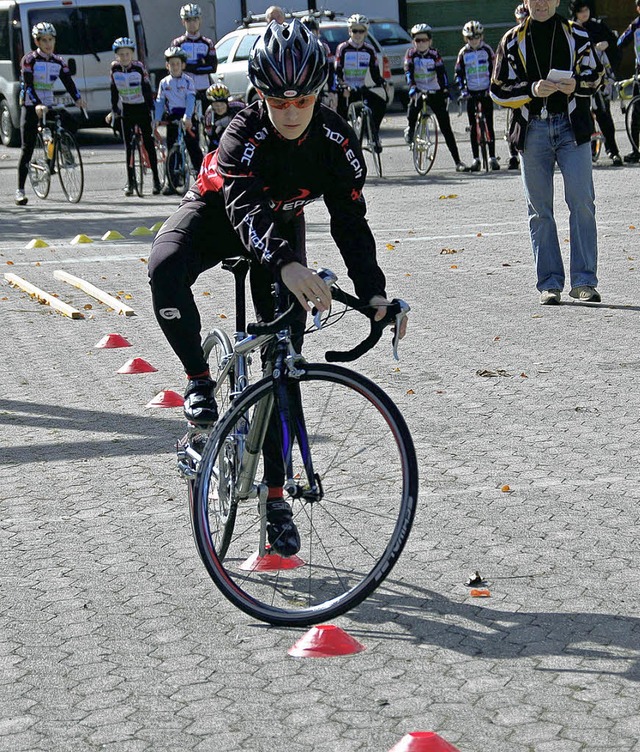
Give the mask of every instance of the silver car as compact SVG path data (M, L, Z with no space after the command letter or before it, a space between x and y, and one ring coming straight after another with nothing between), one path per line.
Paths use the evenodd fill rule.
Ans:
M212 78L223 81L230 90L232 97L250 103L257 98L256 92L250 83L247 75L248 59L254 44L268 26L262 22L248 24L229 33L220 39L215 46L218 59L218 68ZM340 43L348 39L348 29L346 18L334 18L330 20L319 19L321 37L328 45L333 55ZM393 101L394 88L388 61L376 39L370 34L368 38L376 50L380 70L384 78L390 83L388 88L389 104Z
M397 22L391 19L370 19L368 39L375 38L388 60L391 74L391 79L394 85L396 98L405 106L408 100L408 86L404 72L404 59L407 49L413 46L411 35Z

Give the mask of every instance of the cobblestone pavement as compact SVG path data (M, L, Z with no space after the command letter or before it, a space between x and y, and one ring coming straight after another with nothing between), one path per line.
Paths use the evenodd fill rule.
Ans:
M519 174L456 175L442 150L433 173L423 180L414 174L400 138L403 119L395 114L385 123L385 178L367 185L369 216L391 292L407 299L414 309L398 372L386 345L359 361L358 368L379 382L400 405L415 436L421 473L420 508L406 551L384 587L337 623L367 646L363 654L335 659L293 659L286 652L303 631L265 627L238 612L219 595L200 564L190 534L185 488L175 470L172 444L183 428L179 412L144 407L159 390L184 386L179 367L153 320L145 274L150 240L129 237L130 230L165 218L176 202L162 197L126 202L120 196L121 172L114 147L100 143L87 149L87 194L76 208L54 198L19 209L12 205L16 151L0 150L0 265L83 309L86 319L72 322L0 281L1 391L0 750L216 751L385 752L410 730L434 730L462 752L629 752L640 750L639 469L637 442L640 358L638 167L611 168L604 159L595 169L600 235L601 305L581 305L564 296L562 306L540 308L535 285ZM194 288L209 326L232 314L229 275L211 272ZM320 203L308 209L310 260L346 273L329 236L326 212ZM138 315L122 318L52 276L59 267L124 297ZM463 582L476 568L489 580L491 599L473 600ZM157 373L124 377L115 370L135 355L157 366ZM96 350L95 343L108 332L120 332L134 344L127 350ZM561 240L568 251L568 222L559 179L557 213ZM319 336L307 346L308 358L319 357L325 344ZM82 231L97 242L73 247L68 241ZM97 241L110 228L124 233L125 241ZM40 236L51 247L26 251L27 240ZM348 328L333 327L332 336L345 340Z

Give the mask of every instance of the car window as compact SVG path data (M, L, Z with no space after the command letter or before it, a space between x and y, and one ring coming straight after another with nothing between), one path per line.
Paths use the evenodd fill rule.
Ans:
M215 47L218 63L221 64L226 62L230 52L232 48L237 40L237 37L233 36L223 40Z
M258 35L251 35L247 34L241 41L234 56L234 62L248 60L250 53L259 37Z
M91 6L82 9L72 8L51 8L30 10L28 14L29 27L33 27L36 23L44 21L52 23L56 29L56 51L65 56L103 53L110 52L113 39L128 34L128 26L124 6Z
M321 37L328 45L333 55L334 54L338 45L348 39L348 31L346 26L326 26L322 25L320 31Z
M404 28L397 23L393 22L375 22L370 24L369 34L374 36L381 46L390 45L395 45L407 43L412 44L412 38Z

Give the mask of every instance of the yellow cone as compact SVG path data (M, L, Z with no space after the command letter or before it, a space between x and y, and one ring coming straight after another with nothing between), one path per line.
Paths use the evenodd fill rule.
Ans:
M27 244L25 248L28 249L40 248L49 247L49 244L42 239L38 238L34 238Z
M133 230L130 234L132 236L146 236L154 234L151 230L143 226L139 226Z
M124 239L124 235L119 232L115 230L111 230L102 235L101 239L105 241L111 240Z
M84 234L79 234L71 240L71 245L81 244L92 243L93 241L91 238Z
M165 221L158 221L150 228L149 228L151 232L155 233L159 231L159 229L163 226L164 222Z

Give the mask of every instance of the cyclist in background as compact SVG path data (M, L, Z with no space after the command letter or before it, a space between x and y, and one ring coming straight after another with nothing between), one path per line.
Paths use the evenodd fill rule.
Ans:
M86 108L86 103L78 91L66 62L62 57L54 53L56 37L56 28L50 22L40 22L33 26L31 34L37 48L23 57L21 63L21 129L22 145L18 168L18 187L15 194L15 203L20 206L28 204L28 199L25 194L25 187L29 164L36 144L39 120L45 121L47 109L55 104L53 89L55 81L59 78L78 107ZM64 127L72 131L76 130L73 120L63 109L61 116Z
M319 23L316 17L312 15L307 15L300 19L302 23L318 38L319 43L323 46L327 60L327 64L328 72L327 81L321 92L321 101L332 109L337 110L338 103L337 86L337 82L335 70L335 57L332 53L328 45L320 36L320 28Z
M386 110L387 101L365 86L366 75L369 71L375 85L383 88L386 97L386 84L379 69L375 49L366 39L369 26L368 18L360 14L354 14L348 18L349 40L341 43L336 50L335 64L337 85L343 88L343 95L338 98L338 113L346 119L349 102L360 101L366 99L373 116L374 133L373 137L376 150L379 154L382 150L379 138L379 129Z
M111 83L111 110L105 121L115 127L117 122L121 121L120 131L125 144L127 172L127 184L124 190L125 196L131 196L134 191L135 178L130 145L132 135L136 125L140 128L145 149L147 153L153 176L153 195L160 193L161 187L158 172L157 158L152 129L152 112L154 108L154 99L148 74L142 62L133 59L135 44L129 37L120 37L114 41L112 47L117 59L112 62L110 71Z
M509 158L508 170L514 170L519 169L520 163L517 146L513 143L509 141L508 144L510 159ZM514 13L516 21L518 25L522 24L529 15L528 7L523 3L520 3L515 9Z
M413 26L410 33L413 39L413 46L407 50L404 62L404 69L409 88L409 103L407 112L408 126L405 130L404 136L407 143L412 144L415 126L420 108L419 95L423 92L427 94L427 101L435 116L448 148L459 172L468 171L468 166L461 161L456 141L452 129L447 107L449 92L448 79L444 63L438 51L432 48L432 28L427 24L421 23Z
M622 48L633 40L635 55L635 74L636 78L640 77L640 0L636 0L635 4L638 15L617 40L617 47ZM628 163L636 163L640 162L640 153L635 145L639 144L640 128L640 120L636 109L636 117L634 117L631 127L634 145L632 151L628 154L624 156L624 161ZM640 94L640 82L636 80L633 86L633 96Z
M314 36L296 19L281 26L273 20L253 48L249 62L249 77L261 98L237 113L223 135L218 150L206 155L198 180L156 236L148 263L154 310L161 329L183 365L188 379L184 408L186 418L193 423L207 426L216 421L218 414L209 367L203 353L200 336L201 322L191 289L199 275L229 257L244 256L252 260L250 281L254 306L259 320L272 320L274 311L271 282L280 280L301 304L301 320L296 328L298 344L307 313L313 305L322 312L329 308L331 295L323 280L306 265L304 206L322 197L330 215L330 229L359 297L376 307L376 318L383 318L386 304L385 277L376 260L376 245L366 218L366 206L362 191L366 176L364 157L351 127L336 113L316 101L326 78L326 55ZM284 474L281 460L270 459L268 447L265 456L265 481L269 488L267 507L268 536L275 552L288 557L299 550L300 542L289 505L283 499ZM278 426L272 422L266 444L277 442Z
M196 98L201 104L203 114L208 104L206 92L210 84L210 75L217 71L217 58L213 40L200 34L200 28L202 20L202 12L200 6L194 3L189 3L180 8L180 17L186 33L174 39L169 47L178 47L187 53L186 73L194 79L196 94Z
M195 103L195 86L192 78L185 73L187 54L179 47L170 47L165 52L166 66L170 74L160 81L155 106L155 121L165 120L167 124L167 152L171 149L178 136L178 120L182 120L184 127L185 144L195 170L199 170L203 159L203 155L196 135L192 130L193 123L192 119ZM163 195L170 195L174 192L169 184L163 190Z
M242 101L230 101L230 92L227 86L220 81L208 87L206 94L210 104L204 114L204 126L208 139L208 152L214 151L218 147L221 136L237 112L246 106Z
M473 162L469 168L472 173L480 170L479 148L475 117L475 101L480 99L489 134L488 148L490 157L490 166L492 170L499 170L500 166L495 154L495 135L493 117L493 104L489 92L495 55L491 47L484 42L484 28L480 22L471 20L465 24L461 32L466 43L459 52L455 66L455 74L461 97L467 99L467 111L470 127L470 136L473 158Z

